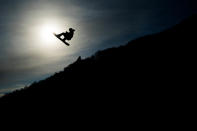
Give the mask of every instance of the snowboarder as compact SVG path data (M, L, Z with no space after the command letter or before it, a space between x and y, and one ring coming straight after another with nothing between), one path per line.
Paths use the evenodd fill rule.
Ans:
M69 32L67 32L67 31L59 34L55 34L54 32L54 35L68 46L71 45L67 43L66 40L70 41L73 37L74 35L75 29L71 28L69 28Z

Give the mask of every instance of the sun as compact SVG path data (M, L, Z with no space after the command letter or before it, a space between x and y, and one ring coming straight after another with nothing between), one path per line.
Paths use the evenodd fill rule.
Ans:
M54 24L45 24L41 26L40 31L40 36L43 42L47 44L51 44L51 43L55 42L56 39L55 38L53 34L54 33L60 32L59 31L60 29Z

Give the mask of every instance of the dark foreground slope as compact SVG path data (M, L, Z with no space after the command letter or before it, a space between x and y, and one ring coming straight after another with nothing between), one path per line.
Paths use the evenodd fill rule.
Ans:
M67 105L71 104L76 106L83 105L90 105L95 104L109 105L113 104L118 106L123 105L121 106L129 105L133 102L157 101L159 97L165 99L171 94L173 94L185 89L190 85L192 80L194 79L192 75L194 72L196 59L197 29L197 17L193 16L172 28L160 33L140 38L130 42L126 45L117 48L113 48L98 52L90 58L84 59L79 59L75 62L64 69L64 71L59 72L48 78L32 85L22 90L11 93L0 99L0 103L4 103L15 104L20 103L43 104L50 103L51 105L59 103L63 103L63 105Z

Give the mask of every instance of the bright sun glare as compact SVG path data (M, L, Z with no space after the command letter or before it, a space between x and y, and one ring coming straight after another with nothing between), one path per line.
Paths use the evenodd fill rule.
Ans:
M46 25L42 25L40 31L40 35L43 42L49 45L50 44L54 43L56 39L53 34L54 33L59 33L60 30L56 25L52 24L44 24Z

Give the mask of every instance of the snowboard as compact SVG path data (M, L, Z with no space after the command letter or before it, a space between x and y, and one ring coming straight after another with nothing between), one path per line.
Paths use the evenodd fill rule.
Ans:
M56 38L57 38L65 44L65 45L70 46L70 44L63 40L59 37L58 37L56 33L53 33Z

